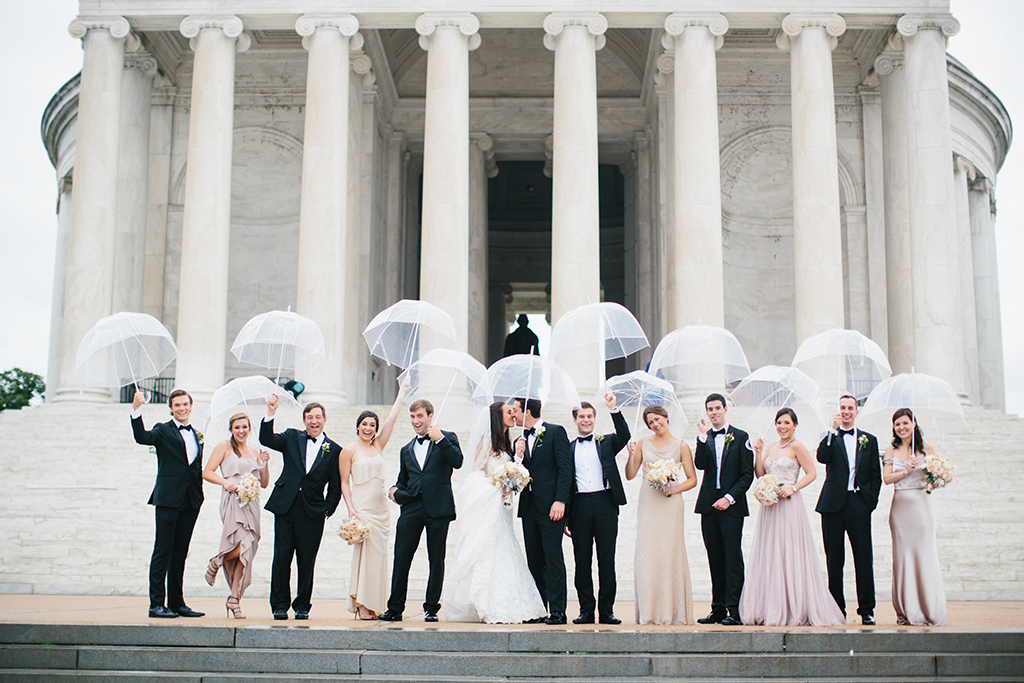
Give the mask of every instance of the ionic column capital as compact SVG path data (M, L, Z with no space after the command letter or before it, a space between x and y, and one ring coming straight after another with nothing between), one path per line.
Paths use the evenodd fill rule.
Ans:
M351 14L319 15L308 14L300 17L296 22L295 29L298 34L304 38L312 36L319 28L337 29L343 36L352 37L357 33L360 27L358 19Z
M894 70L903 68L904 60L902 52L897 52L886 50L877 56L874 62L874 68L876 73L882 76L890 75Z
M954 165L954 171L962 173L966 175L969 182L973 182L977 176L977 172L974 164L961 155L955 154L953 155Z
M905 14L897 21L897 30L902 37L912 37L920 30L940 30L947 38L954 36L960 32L960 22L950 14Z
M68 29L69 33L73 38L82 39L90 30L101 30L108 31L114 38L126 38L130 32L130 23L122 16L79 16L70 23Z
M243 31L244 27L240 18L233 15L191 15L182 20L179 29L183 36L190 39L190 47L195 50L195 39L203 29L217 29L222 31L226 37L235 39L235 47L237 52L243 52L249 49L251 42L250 36Z
M494 140L488 133L470 133L470 142L475 145L483 153L485 172L488 178L492 178L498 176L498 169L493 149L494 147Z
M468 38L468 46L470 51L476 50L481 44L479 33L480 24L478 18L472 13L426 13L419 16L415 23L415 30L420 34L419 43L422 49L429 50L430 38L438 28L447 27L457 28L462 34Z
M157 73L158 65L154 57L147 53L143 52L136 52L134 53L126 52L123 59L123 68L126 70L133 70L141 72L144 76L151 77Z
M664 24L666 33L662 40L663 46L667 49L673 49L674 45L673 37L682 35L686 28L697 27L706 28L715 38L715 50L720 49L725 41L723 37L729 27L727 18L720 13L702 12L688 12L686 13L674 13L667 17ZM672 46L666 43L672 41Z
M607 19L601 13L572 13L556 12L546 16L543 23L545 34L543 43L548 50L555 51L558 37L566 27L578 27L587 29L594 38L595 50L599 50L604 47L606 40L604 35L608 27Z
M806 28L823 28L831 38L831 48L835 49L839 38L846 30L846 22L839 14L818 14L789 14L782 21L782 33L778 34L776 41L777 46L784 51L789 51L791 39L796 37Z

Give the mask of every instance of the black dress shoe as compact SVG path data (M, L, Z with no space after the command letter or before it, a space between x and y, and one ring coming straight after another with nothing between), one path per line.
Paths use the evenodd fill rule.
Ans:
M590 612L581 612L579 616L571 622L578 625L581 624L595 624L595 618L594 613Z
M563 625L567 624L567 619L565 613L551 613L544 621L545 624L550 625Z
M862 615L862 625L876 625L875 620L871 614Z
M527 624L536 624L545 623L547 617L545 616L529 619L522 622L522 623Z
M619 625L623 622L612 614L610 613L608 614L599 616L599 624Z
M288 620L288 610L277 610L273 612L273 618L276 620Z
M309 614L308 610L304 611L296 610L293 617L297 620L309 620Z
M716 612L712 611L709 615L703 618L699 618L696 623L703 624L714 624L721 623L727 615L722 612Z
M438 616L435 612L425 611L424 614L424 621L430 623L435 623L439 621Z
M177 618L178 614L162 605L149 608L148 615L151 618Z
M742 621L738 617L734 615L728 615L718 623L725 626L737 626L742 625Z
M398 622L402 621L402 612L397 612L389 609L378 616L378 620L382 621L393 622Z
M205 616L205 613L195 611L187 606L183 605L179 607L172 610L174 612L178 615L182 617L189 617L194 618L201 617Z

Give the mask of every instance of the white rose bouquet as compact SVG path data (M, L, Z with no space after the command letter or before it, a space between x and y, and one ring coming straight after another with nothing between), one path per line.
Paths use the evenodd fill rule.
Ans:
M936 455L927 455L924 460L924 466L923 470L927 480L927 488L926 490L928 494L935 490L943 487L950 483L953 479L954 468L949 459L940 457Z
M351 545L362 542L370 534L370 526L356 515L343 521L337 531L337 535Z
M522 492L532 479L528 470L522 465L513 461L506 461L494 468L490 475L490 483L500 489L503 497L503 504L507 507L511 506L510 495L515 492Z
M259 498L259 480L251 473L245 475L239 483L237 491L239 498L239 507L247 507L250 502Z
M770 474L766 474L756 480L753 486L753 494L756 500L764 506L769 507L777 503L780 498L780 493L784 486L776 477Z
M667 495L670 488L678 483L681 470L681 465L678 461L666 459L662 459L657 461L645 464L645 479L651 489L655 490Z

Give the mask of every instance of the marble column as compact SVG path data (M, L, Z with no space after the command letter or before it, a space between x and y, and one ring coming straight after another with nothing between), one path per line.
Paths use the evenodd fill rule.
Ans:
M149 147L149 164L147 188L148 198L146 221L144 276L142 311L163 321L166 274L165 262L166 257L167 221L170 187L171 152L174 106L177 89L166 80L161 84L154 84L151 108Z
M177 335L179 354L176 370L176 385L187 389L197 401L205 401L223 384L225 367L230 224L234 99L235 53L247 49L250 43L239 18L232 16L190 16L182 21L180 29L194 51L182 236Z
M844 326L843 277L834 91L831 53L846 28L845 22L838 14L791 14L785 18L777 41L780 48L791 51L791 62L794 216L795 298L796 340L798 344L814 334Z
M349 111L349 42L359 29L358 19L350 15L317 16L305 15L296 20L296 28L308 52L299 237L298 276L296 311L316 322L324 335L326 358L313 372L304 367L301 378L306 385L310 400L332 403L344 403L343 376L344 371L345 305Z
M944 378L959 392L964 390L962 331L955 200L951 167L952 151L946 49L947 37L958 33L959 23L951 16L903 15L896 25L903 38L907 109L908 182L910 250L912 254L912 300L914 324L914 363L916 371Z
M420 271L420 299L436 305L451 315L455 323L459 349L468 349L469 272L469 52L480 46L479 21L473 14L430 14L421 15L416 22L420 45L427 53L427 71L423 165L421 262Z
M910 372L914 365L914 347L911 267L912 257L910 243L908 179L906 87L902 50L902 39L897 32L889 37L889 48L876 58L874 66L880 78L880 85L883 149L883 177L885 228L885 259L887 292L886 311L888 338L888 357L893 374Z
M675 326L703 323L724 326L724 284L717 88L716 50L721 47L729 23L723 15L714 13L676 13L665 20L666 45L674 50L674 155L673 194L675 202L671 231L674 237L673 266L676 295L674 305Z
M69 25L70 35L83 41L83 63L77 116L76 147L66 269L60 383L55 400L110 401L110 390L82 387L76 368L77 352L82 339L98 320L111 314L113 282L121 100L124 44L130 29L127 20L121 17L79 17Z
M883 349L888 348L886 286L884 190L883 133L879 80L877 74L872 76L870 85L865 84L858 89L861 99L863 142L865 165L865 210L867 249L869 336Z
M65 176L58 184L57 227L54 273L51 312L51 326L46 384L45 401L50 403L55 398L60 382L62 355L64 306L65 298L65 286L70 226L70 213L72 198L72 183L71 176Z
M554 83L552 252L551 281L551 320L556 323L564 313L576 307L601 301L599 209L596 51L604 47L607 20L598 13L553 13L544 19L544 46L555 53Z
M992 183L988 179L980 178L970 185L969 194L976 319L978 342L979 383L980 399L982 407L1005 411L1004 368L996 241L994 221L995 208Z
M512 302L512 289L508 283L490 283L488 290L488 339L487 343L488 353L484 364L489 366L503 357L505 339L509 332L509 323L507 319L507 305Z
M654 76L654 87L657 104L656 148L651 156L653 176L655 180L656 196L654 202L656 214L655 230L652 236L653 270L653 280L658 284L655 304L661 332L654 332L653 338L658 338L677 328L674 312L674 279L671 275L670 255L674 253L674 243L672 231L674 202L673 193L673 97L670 74L674 68L674 57L670 50L659 56L657 61L658 71Z
M978 351L978 338L976 316L974 277L969 191L969 184L978 177L974 166L966 159L958 155L954 155L953 162L957 239L957 246L961 309L961 321L964 361L964 388L971 403L977 406L980 402Z
M114 277L112 311L141 311L143 302L146 227L147 213L152 84L157 71L157 61L145 52L125 53L122 86L116 224Z
M469 270L468 353L484 364L487 358L488 307L488 178L496 176L498 171L494 161L493 138L485 133L473 133L471 137L469 161L469 245L468 264Z

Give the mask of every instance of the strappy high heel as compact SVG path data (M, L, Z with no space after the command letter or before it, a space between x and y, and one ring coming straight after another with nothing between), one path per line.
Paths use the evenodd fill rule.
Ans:
M216 578L221 565L218 561L219 557L219 556L211 558L205 573L205 580L211 587L215 585Z
M226 605L227 614L231 616L235 619L246 619L246 616L241 611L239 605L239 598L232 595L226 600L225 607Z

